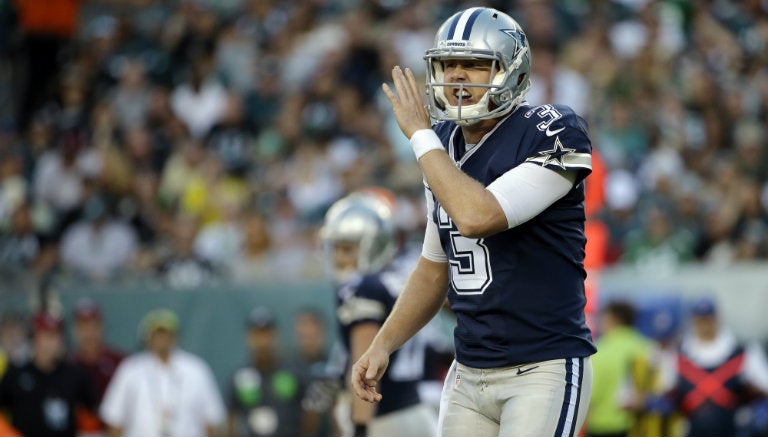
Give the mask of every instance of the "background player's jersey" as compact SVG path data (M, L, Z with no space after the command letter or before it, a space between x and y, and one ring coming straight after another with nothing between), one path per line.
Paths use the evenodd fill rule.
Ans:
M410 271L416 261L409 256L398 256L384 269L378 273L354 277L337 289L337 318L339 322L341 338L348 351L350 347L350 334L353 327L361 323L371 322L382 324L391 311ZM417 392L418 384L423 375L425 347L418 334L391 356L388 370L380 381L380 391L383 397L377 408L377 415L381 415L417 404L420 400Z
M554 170L577 171L575 183L570 192L528 222L486 238L467 238L460 235L455 225L433 196L435 204L432 219L437 225L442 246L448 258L450 274L449 301L458 321L454 334L457 360L465 365L479 368L500 367L566 357L584 357L596 352L585 322L584 267L584 189L582 181L591 171L591 146L587 135L585 122L568 107L557 105L528 106L523 105L497 124L481 142L467 151L460 128L453 122L439 123L433 126L450 156L465 173L487 186L507 171L525 162L532 162Z

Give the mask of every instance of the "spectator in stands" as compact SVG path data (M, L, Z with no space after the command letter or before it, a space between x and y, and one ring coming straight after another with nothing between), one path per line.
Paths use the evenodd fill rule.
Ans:
M173 90L171 97L171 105L176 116L183 121L191 136L196 139L203 139L208 133L224 116L226 109L228 97L228 90L213 76L213 54L210 47L206 47L206 44L201 44L191 58L188 80L181 83Z
M87 196L87 179L93 179L101 169L100 157L91 149L86 147L85 140L81 132L70 130L56 136L54 141L55 147L44 151L37 161L32 178L32 193L36 201L40 202L52 208L58 220L59 229L63 229L74 220L78 211L82 206ZM42 125L38 129L45 129ZM38 135L45 135L42 131Z
M175 313L166 309L154 309L145 315L141 322L139 331L147 349L123 360L108 387L100 408L101 417L108 426L110 435L129 437L165 436L172 437L213 437L224 418L224 406L215 380L207 363L200 358L176 347L176 340L179 328L179 320Z
M245 222L246 214L241 203L235 198L222 198L226 193L219 193L218 201L221 205L221 219L204 225L198 233L194 243L194 249L197 256L208 261L216 268L229 272L232 266L245 255L246 236L245 231Z
M174 150L166 161L161 174L158 195L162 203L172 209L190 213L195 211L188 211L182 203L182 196L195 181L203 179L207 152L200 141L185 138L174 145Z
M97 402L96 394L89 378L82 369L64 360L65 348L63 329L63 320L60 316L50 312L39 312L32 320L32 358L21 366L14 365L8 369L0 383L0 407L8 409L13 427L24 436L77 437L77 409L84 408L95 413Z
M233 279L238 280L252 280L267 274L275 274L273 267L274 263L272 247L272 238L268 226L268 222L263 215L257 212L247 211L244 220L243 229L245 236L244 248L241 255L230 267Z
M225 172L235 177L243 177L251 167L253 134L246 126L244 102L242 98L231 94L226 101L225 110L219 123L214 126L208 134L205 141L208 147L218 158L221 162Z
M118 126L125 131L145 124L151 95L151 88L146 76L145 66L140 58L129 58L124 60L120 69L118 81L111 94L110 99L111 108L117 119Z
M89 280L102 280L111 278L123 272L130 267L135 260L138 250L138 239L135 230L127 224L114 217L107 202L106 198L100 195L95 195L86 202L83 211L82 218L65 231L60 246L60 258L62 266L66 269Z
M161 254L157 266L157 271L161 279L169 286L176 289L194 288L208 281L216 272L212 262L196 253L194 249L194 244L199 228L199 219L179 213L174 219L170 231L171 240L168 244L167 253Z
M11 212L10 216L8 232L0 234L0 265L3 270L8 269L33 269L41 258L40 258L43 248L40 236L35 233L31 218L32 213L29 205L25 203L21 203Z

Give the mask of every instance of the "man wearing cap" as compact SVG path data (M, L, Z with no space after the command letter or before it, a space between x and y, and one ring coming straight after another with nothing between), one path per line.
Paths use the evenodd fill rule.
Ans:
M106 344L103 338L103 326L101 309L95 301L89 298L83 298L76 303L73 310L74 328L73 332L77 348L72 352L72 361L86 372L90 378L96 391L97 401L100 403L108 384L125 355L120 351ZM102 435L105 430L105 426L97 416L89 414L83 410L79 410L77 415L80 432Z
M278 349L278 332L274 317L268 308L260 306L251 310L246 319L246 343L249 355L249 363L236 370L231 379L229 398L229 420L228 433L229 437L247 436L252 437L294 437L307 435L302 433L303 403L305 384L298 369L287 366L280 360Z
M179 324L176 314L166 309L156 309L149 312L142 320L139 331L145 344L145 350L126 358L119 366L107 389L100 408L101 417L108 426L110 436L119 437L209 437L214 435L216 429L224 420L224 406L215 380L208 364L198 357L176 347L176 340Z
M73 361L85 369L92 379L97 392L99 401L102 399L107 386L119 364L126 355L121 351L116 349L105 343L103 336L103 315L99 306L93 299L85 298L77 302L73 309L74 335L77 347L73 354Z
M65 348L63 333L63 320L59 315L48 312L40 312L33 317L31 329L32 335L32 357L27 363L20 366L12 365L5 374L0 382L0 408L6 408L10 414L12 426L24 436L73 437L77 435L76 410L82 408L93 411L96 407L97 400L91 381L82 369L64 360Z
M736 413L738 409L756 400L765 399L768 394L768 364L762 348L757 344L742 345L730 331L720 323L715 301L708 297L696 300L690 307L690 317L691 327L682 340L678 354L669 363L675 368L666 370L664 379L668 389L666 399L668 403L656 399L648 406L664 410L672 407L683 413L688 423L687 437L733 437L736 433Z

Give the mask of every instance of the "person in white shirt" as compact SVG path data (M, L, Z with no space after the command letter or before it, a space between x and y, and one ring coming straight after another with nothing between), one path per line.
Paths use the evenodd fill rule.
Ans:
M146 345L146 350L133 355L122 362L108 387L100 408L101 417L108 426L110 437L212 437L223 422L225 409L218 386L208 365L200 358L176 347L176 335L178 331L178 319L175 313L166 309L154 309L144 317L140 326Z

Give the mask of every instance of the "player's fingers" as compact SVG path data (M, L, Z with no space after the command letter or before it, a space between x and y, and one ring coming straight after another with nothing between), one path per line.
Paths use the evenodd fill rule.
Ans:
M367 401L372 402L372 396L368 393L369 389L369 385L365 378L366 370L364 367L357 363L353 366L352 371L351 382L356 394L362 399Z
M414 75L410 68L406 68L405 71L406 76L409 86L410 91L413 97L417 99L421 99L421 93L420 93L418 84Z
M366 377L371 364L366 361L367 362L358 362L353 365L350 378L352 387L355 394L362 400L373 403L381 401L381 394L377 393L376 388L378 380ZM379 372L374 371L374 374L378 374Z
M403 83L407 93L408 97L408 102L410 106L421 105L422 100L419 93L418 88L415 82L415 78L412 72L409 68L405 68L403 74Z
M351 376L350 378L353 386L358 387L365 387L364 377L365 371L359 363L355 363L352 368L351 372Z
M397 97L391 89L386 83L382 83L382 89L384 93L390 102L393 106L398 103L398 99Z
M406 88L403 85L403 71L401 70L399 65L395 65L395 66L392 70L392 82L395 86L395 91L397 91L397 95L400 96L400 99L404 99L406 96L405 92Z
M353 368L351 379L351 385L355 394L360 398L367 401L366 386L361 373L358 369Z
M411 106L415 100L416 96L413 92L411 86L410 81L399 65L395 68L398 70L394 73L397 77L398 91L397 91L400 96L402 96L402 100L406 105ZM405 72L409 71L406 67Z
M371 380L366 380L365 385L362 391L364 396L360 397L364 400L371 402L377 402L381 400L381 394L378 393L376 388L377 386L377 381Z
M377 393L375 387L369 387L361 391L360 398L366 402L373 403L377 402L381 400L381 394Z
M369 382L368 386L372 384L368 381L373 381L373 385L377 384L375 383L378 371L378 366L371 366L370 364L365 373L365 376L366 382Z

